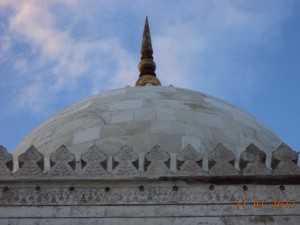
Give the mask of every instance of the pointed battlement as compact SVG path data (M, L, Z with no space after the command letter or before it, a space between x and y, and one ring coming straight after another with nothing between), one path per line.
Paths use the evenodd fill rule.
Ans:
M272 171L265 166L266 156L264 152L256 147L254 144L250 144L245 151L240 154L239 163L239 171L235 166L235 154L220 143L208 156L208 169L206 172L202 167L203 157L192 145L188 145L183 149L181 153L170 155L168 151L163 150L159 145L154 146L148 153L139 154L131 150L131 148L125 145L115 155L109 156L100 150L97 146L93 146L80 156L81 163L75 165L75 156L63 145L55 152L50 157L50 167L49 171L43 171L44 157L33 145L26 152L19 156L19 162L13 162L19 164L19 168L16 172L11 173L12 166L11 162L12 156L2 146L0 157L1 168L0 180L14 179L16 180L31 177L31 178L52 179L62 178L65 179L101 179L105 180L110 179L127 179L129 180L143 178L155 179L163 177L167 179L188 179L190 178L202 180L213 179L216 177L226 180L227 177L236 181L251 177L252 180L264 178L271 180L281 179L284 177L297 176L300 183L300 169L297 165L297 153L292 150L285 144L280 145L277 150L273 152L272 161ZM111 164L111 170L108 169L107 164ZM171 167L171 163L175 164L174 168ZM142 158L142 163L138 162Z

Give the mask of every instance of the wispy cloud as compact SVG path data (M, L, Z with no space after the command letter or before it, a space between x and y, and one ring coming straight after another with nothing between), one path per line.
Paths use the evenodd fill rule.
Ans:
M202 2L191 7L186 7L182 4L181 11L184 15L174 19L172 9L169 16L167 9L160 23L164 28L155 38L155 45L160 51L157 56L160 70L162 74L167 74L166 79L171 83L177 86L184 86L189 88L201 90L228 99L240 97L241 102L249 99L263 84L262 80L271 79L265 74L261 74L256 65L257 61L248 61L257 57L254 49L264 47L265 54L271 54L278 49L281 43L279 43L282 24L291 13L292 3L288 4L284 1L269 2L265 1L231 1L218 1ZM277 39L277 44L271 41Z
M67 89L71 85L75 86L79 79L85 78L90 81L88 85L92 87L90 93L94 93L104 87L107 80L111 80L110 84L113 88L126 82L125 76L121 71L128 72L133 64L131 57L121 46L118 39L114 38L105 38L95 41L77 40L71 36L70 31L57 28L55 16L50 10L51 6L58 4L62 7L78 4L76 1L67 1L60 3L57 1L23 1L18 4L2 0L0 5L4 7L11 7L14 11L9 21L10 38L20 38L37 51L38 58L35 58L36 62L29 62L26 55L17 58L14 67L27 76L28 83L21 88L19 97L14 104L18 107L24 108L28 107L35 112L41 112L49 102L54 99L56 94ZM6 50L11 46L8 45L9 41L8 37L5 43L1 47ZM29 72L29 64L36 64L32 66ZM29 74L33 72L35 70L35 74ZM111 74L116 74L112 78ZM43 70L43 72L38 71Z
M83 90L81 97L104 90L122 87L129 84L133 85L138 73L137 68L138 58L127 49L121 39L130 27L124 27L126 17L132 23L143 14L148 14L155 30L152 34L158 76L165 85L171 84L178 86L202 90L220 96L231 96L244 90L255 91L253 86L260 78L255 72L255 65L246 64L247 57L241 59L240 66L233 71L230 67L236 64L237 54L242 44L251 48L266 42L271 38L280 34L280 26L283 20L289 15L290 11L285 1L216 1L190 1L188 5L183 1L178 1L170 6L168 2L156 1L130 1L133 6L129 9L127 3L123 1L113 1L109 2L69 0L62 1L56 0L41 1L37 0L18 1L0 0L0 7L10 9L7 31L0 39L0 60L4 57L1 52L9 52L15 55L14 68L19 71L18 77L26 81L20 87L20 92L13 104L20 108L29 108L36 113L42 112L50 104L63 97L61 93L65 91L78 94L78 90ZM17 44L27 45L30 50L24 54L16 53ZM85 29L85 25L95 29L98 24L102 24L98 31ZM245 47L244 51L250 50Z

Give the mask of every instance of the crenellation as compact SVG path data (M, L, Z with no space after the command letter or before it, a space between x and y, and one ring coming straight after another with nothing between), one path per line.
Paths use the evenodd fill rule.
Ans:
M104 176L108 175L107 168L107 161L108 157L105 153L101 152L99 148L95 145L93 145L89 150L81 155L81 170L80 174L86 176Z
M12 172L14 162L11 154L2 146L0 146L0 174L1 178L18 179L22 176L36 176L39 178L48 177L47 179L58 177L60 178L75 177L79 179L90 177L92 179L96 178L101 179L131 179L139 177L146 178L169 177L169 178L181 176L186 177L230 177L239 175L243 179L247 177L253 177L259 179L266 177L298 176L300 175L300 169L297 165L297 153L285 144L282 144L273 152L271 170L266 166L267 157L265 153L252 143L240 154L238 163L240 171L234 167L236 158L235 154L220 143L217 147L206 156L207 150L203 147L203 151L199 152L190 144L184 147L179 153L166 151L162 149L160 145L156 145L148 152L135 152L127 145L122 146L117 153L113 155L109 155L100 150L98 146L93 145L86 150L81 148L82 154L80 154L76 164L75 156L67 147L63 145L56 150L50 157L45 157L33 146L27 149L26 152L20 155L18 160L19 168L16 172ZM50 165L50 171L44 171L44 164ZM208 170L204 169L203 166L208 164Z
M251 143L246 149L246 151L242 152L240 156L239 166L241 170L243 175L269 175L272 171L268 169L265 164L266 160L266 154L258 148L258 147Z
M5 147L1 145L0 146L0 176L4 176L11 175L11 171L13 170L13 159L12 154L8 153Z
M145 156L145 170L147 174L152 175L171 175L172 173L170 169L170 154L162 149L159 145L155 145Z
M220 144L213 151L209 153L209 162L208 160L209 169L208 173L212 176L215 176L238 175L240 174L238 170L234 168L235 158L235 157L234 153L228 150L224 145Z
M272 157L271 166L273 170L272 174L281 175L300 175L300 169L297 165L298 156L297 152L293 151L289 146L284 143L282 143L277 149L277 150L273 152Z
M207 175L207 174L202 168L202 161L203 159L201 154L197 152L193 146L189 144L181 152L177 154L177 173L181 175Z
M44 156L40 153L38 151L34 146L31 146L22 154L18 157L19 167L18 171L13 175L20 176L32 176L41 175L44 168Z
M138 171L138 154L132 151L130 147L126 145L124 145L120 150L120 151L113 156L113 169L112 173L115 175L137 175L141 172Z
M48 175L53 176L65 176L76 175L74 171L76 163L75 160L75 155L69 151L67 147L63 145L57 149L57 151L50 156L50 163L51 167L49 173L48 171Z

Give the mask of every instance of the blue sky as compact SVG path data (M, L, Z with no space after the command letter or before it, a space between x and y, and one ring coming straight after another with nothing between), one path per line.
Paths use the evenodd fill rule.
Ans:
M263 123L296 151L300 150L300 7L300 1L295 0L212 0L166 1L150 0L112 0L108 1L88 0L84 1L76 0L0 0L0 143L10 151L37 126L57 111L77 101L94 94L134 84L138 76L139 53L145 16L149 17L154 57L157 67L157 74L163 85L172 85L202 92L221 98L247 111Z

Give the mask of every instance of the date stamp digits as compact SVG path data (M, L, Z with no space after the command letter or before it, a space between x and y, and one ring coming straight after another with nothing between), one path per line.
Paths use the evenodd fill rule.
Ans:
M295 208L296 206L296 201L294 200L271 200L273 201L259 200L255 199L253 202L249 202L246 200L239 200L235 201L236 207L239 208L244 208L251 207L258 208L270 207L274 209L277 208Z

